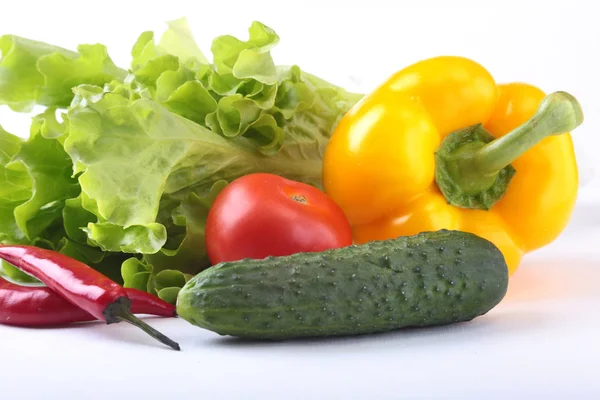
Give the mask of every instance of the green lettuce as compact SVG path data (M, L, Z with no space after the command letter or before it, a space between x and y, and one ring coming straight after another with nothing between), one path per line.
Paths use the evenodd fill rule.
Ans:
M125 257L117 254L106 262L106 251L88 246L85 238L79 235L79 242L69 239L68 230L81 232L78 227L83 223L81 218L71 216L69 204L74 201L74 196L79 196L81 189L76 178L72 173L72 161L61 145L63 126L56 120L54 110L49 109L33 118L29 137L26 141L0 128L0 244L27 244L58 251L71 256L94 267L109 276L119 279L119 268ZM14 281L39 284L37 280L22 272L10 264L2 261L2 273Z
M190 277L211 265L206 252L204 232L207 214L217 194L232 180L253 172L269 172L321 188L322 157L331 134L339 120L361 97L292 65L277 65L270 54L281 38L260 21L250 24L247 41L228 35L216 37L211 45L212 61L198 48L185 18L169 22L167 30L158 41L151 31L141 33L131 50L131 62L126 70L115 66L103 45L80 45L77 52L15 36L0 37L0 102L17 111L29 111L34 105L47 108L32 120L30 137L26 141L0 129L0 227L0 243L27 243L55 249L85 262L125 285L150 292L173 303L179 290ZM3 272L20 281L32 280L6 265Z
M34 105L53 107L68 107L73 97L72 88L80 84L95 84L102 85L115 79L124 80L128 72L117 67L109 57L105 46L99 44L89 45L80 45L77 52L40 42L12 35L5 35L0 38L0 49L2 56L0 63L0 104L6 104L16 111L31 111Z

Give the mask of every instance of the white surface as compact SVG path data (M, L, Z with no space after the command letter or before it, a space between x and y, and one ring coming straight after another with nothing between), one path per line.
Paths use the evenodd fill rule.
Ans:
M531 255L511 280L509 292L500 305L487 314L470 322L445 327L403 331L361 337L269 343L246 342L199 329L180 320L150 318L151 324L181 344L182 352L170 351L130 326L122 324L109 326L96 324L53 330L34 330L0 327L0 380L4 399L188 399L448 399L600 399L600 250L596 244L600 235L600 209L581 207L574 216L574 223L550 249Z
M213 36L232 33L244 37L253 18L272 26L282 38L274 53L277 63L297 63L303 68L352 89L367 91L394 71L420 59L442 53L470 56L485 65L500 82L514 80L531 82L547 90L568 90L580 99L586 113L586 123L574 133L584 184L572 225L556 243L528 257L513 279L506 299L489 314L470 323L441 328L406 331L360 338L268 344L253 344L224 339L179 320L152 319L151 324L181 343L183 351L179 353L163 348L132 327L95 325L52 330L30 330L0 327L0 381L3 399L212 399L416 399L420 398L493 399L600 399L600 217L600 157L593 156L600 143L600 60L600 33L595 2L589 0L553 1L400 1L392 8L379 1L289 2L290 12L280 1L218 2L193 1L133 2L107 0L87 6L75 1L13 2L0 13L0 33L12 33L72 48L81 43L103 42L119 65L127 65L130 49L140 31L162 27L162 21L187 15L202 48L208 50ZM0 107L0 123L13 132L27 135L29 122Z

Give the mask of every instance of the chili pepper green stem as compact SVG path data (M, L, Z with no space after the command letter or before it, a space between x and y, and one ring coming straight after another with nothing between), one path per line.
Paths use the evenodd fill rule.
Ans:
M111 304L105 312L107 323L112 323L122 321L127 322L141 329L153 338L170 347L177 351L181 350L179 344L174 341L150 326L140 319L135 316L131 311L129 307L129 303L128 299L121 298L120 301Z

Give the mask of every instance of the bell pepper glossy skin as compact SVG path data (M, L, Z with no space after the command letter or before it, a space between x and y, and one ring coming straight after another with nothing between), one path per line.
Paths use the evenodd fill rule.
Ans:
M444 56L418 62L394 74L386 82L364 98L341 119L330 140L324 156L323 183L325 191L344 211L353 226L355 243L362 243L441 229L455 229L473 233L492 241L503 253L512 274L517 268L523 255L550 243L562 232L569 220L577 197L578 173L572 140L569 133L546 137L515 159L512 165L517 171L504 194L489 210L471 209L450 205L435 182L435 154L443 140L452 132L480 123L497 139L531 119L545 95L539 88L523 83L497 84L489 72L474 61L462 57Z

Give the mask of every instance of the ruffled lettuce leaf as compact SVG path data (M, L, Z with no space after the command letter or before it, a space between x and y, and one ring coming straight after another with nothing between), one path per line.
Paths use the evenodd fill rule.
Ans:
M24 140L0 128L0 227L0 244L28 244L61 252L88 264L108 275L120 281L120 265L126 257L117 253L108 258L106 251L86 245L87 239L84 232L77 228L91 215L80 207L76 213L72 211L79 197L80 187L76 178L72 174L72 161L60 143L64 133L64 125L57 120L54 108L49 108L44 112L33 117L29 138ZM2 272L11 280L24 283L40 283L10 264L2 261ZM66 231L73 233L74 238L70 238Z
M168 302L174 302L179 290L193 275L210 265L205 245L205 225L208 212L215 198L227 184L225 181L218 181L212 187L208 194L202 198L193 192L188 193L183 201L169 212L165 212L163 216L165 224L168 228L170 240L159 252L152 254L146 254L138 258L132 257L123 264L122 274L125 286L149 291L157 295L162 299ZM164 203L177 204L178 202L170 197ZM163 208L170 209L169 204ZM172 269L175 264L178 269Z
M29 175L26 171L10 169L6 166L19 151L22 145L23 140L0 127L0 243L4 244L11 243L21 243L25 241L25 236L18 226L14 213L15 208L29 199L31 195L31 179ZM0 271L5 276L17 281L26 282L35 282L35 280L2 260L0 267Z
M99 89L80 86L77 90L78 96L85 101L85 106L70 108L68 115L69 124L64 147L72 159L81 189L83 207L95 215L98 221L88 224L86 231L88 240L107 251L147 254L157 253L165 244L167 239L166 227L157 221L161 199L165 196L191 191L200 195L208 193L215 182L221 180L229 181L248 173L263 170L307 176L315 171L285 171L289 168L302 169L301 165L290 164L276 157L266 157L256 150L257 145L247 138L228 139L170 111L156 101L145 98L131 100L114 93L97 94Z
M199 63L208 64L208 60L198 46L194 39L193 35L186 18L181 18L173 21L167 21L168 28L161 38L158 47L163 52L176 56L185 63Z
M142 81L143 91L172 111L229 138L244 136L254 142L261 153L271 156L283 152L301 160L321 160L325 146L337 122L363 95L352 93L303 71L297 66L276 66L269 51L279 43L279 36L270 28L259 22L255 22L249 27L249 39L244 41L228 35L215 38L211 47L213 64L202 63L198 58L192 63L180 61L176 65L174 56L159 51L152 34L146 32L141 35L131 53L134 57L133 68L145 73ZM171 23L172 28L186 20L179 20ZM321 182L309 182L318 186ZM166 67L166 56L170 62Z
M65 200L79 195L80 188L76 179L72 175L72 165L71 160L59 141L51 138L45 138L42 133L43 127L46 134L52 136L48 127L57 124L54 116L42 115L34 119L29 139L23 143L19 151L7 165L8 169L25 172L30 176L31 186L31 197L14 209L13 214L20 229L29 240L38 237L61 217Z
M186 19L182 19L171 21L167 23L169 27L163 35L158 44L155 41L155 36L153 31L144 31L138 38L131 51L132 60L130 65L130 69L135 72L141 69L149 62L156 59L160 59L165 56L175 59L187 64L208 64L208 61L196 44Z
M31 197L32 187L31 177L27 172L21 169L7 168L7 165L20 150L23 143L23 139L11 134L0 127L0 243L18 243L25 239L25 235L21 230L14 215L15 208L22 204Z
M5 35L0 38L0 50L2 54L0 61L0 104L6 104L16 111L28 112L32 110L35 105L64 108L68 107L73 97L72 88L80 84L89 84L102 85L115 79L122 80L127 76L127 71L117 67L108 55L106 47L100 44L89 45L85 44L80 45L76 52L37 41L11 35Z
M279 43L279 37L272 29L255 20L249 28L249 38L246 42L230 35L224 35L216 38L213 42L211 48L216 69L220 76L226 76L230 74L235 78L240 80L249 79L253 79L259 82L270 85L275 84L277 80L276 67L270 54L270 50Z
M28 140L22 140L0 128L0 221L2 228L0 235L0 243L23 243L40 237L61 218L63 204L67 199L78 195L80 188L76 178L72 176L72 161L58 140L56 139L61 128L53 113L46 112L33 118L30 134Z

